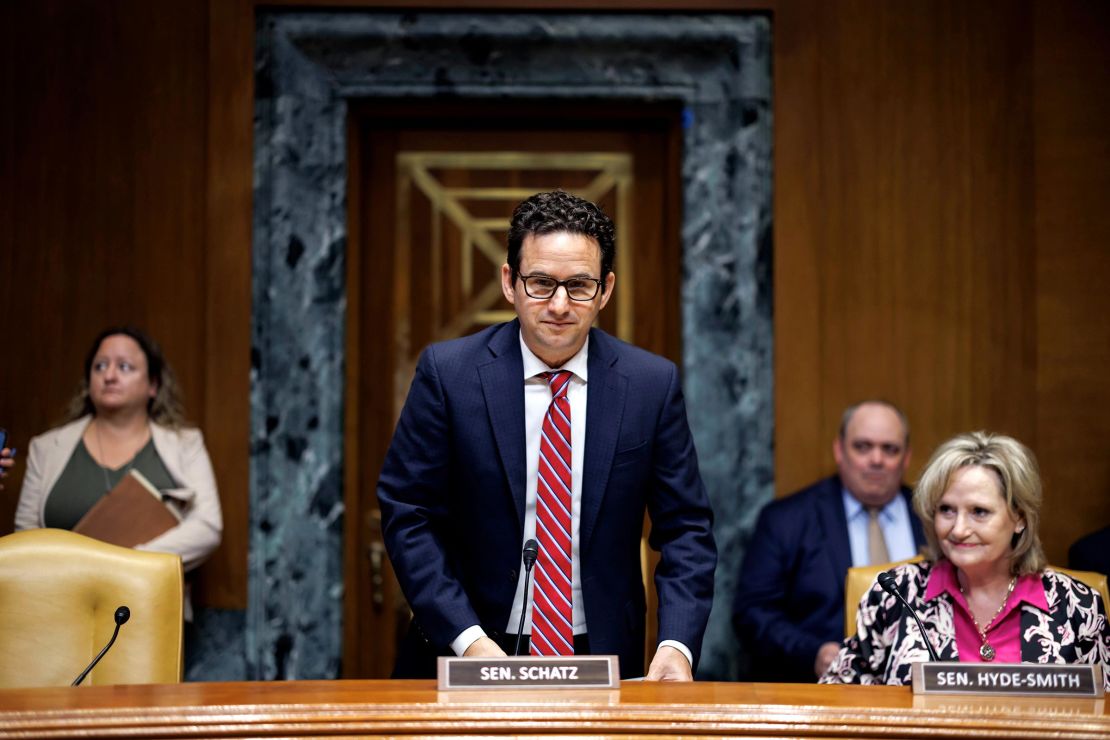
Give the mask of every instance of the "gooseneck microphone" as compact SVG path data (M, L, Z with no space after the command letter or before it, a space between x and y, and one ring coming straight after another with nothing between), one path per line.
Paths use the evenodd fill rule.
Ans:
M119 606L116 610L114 615L115 627L111 638L107 644L77 678L73 682L71 686L78 686L105 655L115 642L121 626L129 620L130 614L130 609L126 606Z
M901 602L911 615L916 622L920 631L931 659L934 663L940 661L932 645L928 634L915 610L895 587L894 582L895 577L888 571L884 571L879 574L877 578L879 584L883 590L892 595Z
M522 558L525 569L525 577L524 588L521 607L521 613L514 652L514 656L518 656L527 612L528 590L529 586L530 574L538 556L538 542L534 539L528 539L523 547Z

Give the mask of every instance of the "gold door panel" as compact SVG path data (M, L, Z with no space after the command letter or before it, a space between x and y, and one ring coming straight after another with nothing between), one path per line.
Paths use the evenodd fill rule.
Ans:
M632 163L630 154L619 152L477 152L402 151L396 155L396 233L394 267L394 334L396 363L393 382L395 418L399 415L421 350L428 344L460 336L489 325L511 320L516 316L502 295L500 269L505 260L508 222L515 205L536 192L560 188L602 205L613 220L622 243L633 243L631 208ZM626 341L632 341L633 313L632 291L618 290L609 311L615 314L615 334ZM626 250L618 250L614 270L622 281L631 281L632 259Z

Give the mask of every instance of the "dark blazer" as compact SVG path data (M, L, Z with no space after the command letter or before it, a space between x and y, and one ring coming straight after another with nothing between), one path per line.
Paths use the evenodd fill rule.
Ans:
M415 627L399 653L395 676L434 675L434 655L449 654L449 643L470 625L479 624L495 640L506 630L521 564L526 478L523 370L517 320L426 348L421 358L378 483L385 543L404 593L413 610ZM641 578L639 545L645 508L652 518L651 545L662 553L655 577L659 598L659 639L679 640L692 650L696 663L711 604L716 552L711 530L712 515L700 476L675 365L593 328L589 336L587 413L580 529L581 584L591 653L619 655L622 676L642 676L646 599Z
M847 569L852 565L850 543L842 496L842 482L835 475L787 497L773 501L763 508L745 555L733 608L733 626L752 659L751 680L815 682L813 667L819 647L826 642L841 642L844 637L844 588ZM916 545L920 548L925 543L922 527L911 509L911 524ZM909 504L910 489L901 489Z
M1020 654L1022 663L1097 664L1103 667L1105 688L1110 691L1110 634L1105 607L1098 592L1064 574L1046 568L1041 574L1048 611L1024 602L1020 607ZM875 584L867 594L860 611L862 628L860 632L844 641L841 650L820 683L840 683L905 685L911 682L911 664L930 660L921 631L898 600ZM940 660L950 662L960 661L953 627L954 605L949 594L943 593L928 601L924 599L932 564L924 562L903 565L895 569L894 587L917 612Z
M1095 571L1110 576L1110 525L1083 537L1077 541L1069 548L1068 557L1068 567L1077 570Z

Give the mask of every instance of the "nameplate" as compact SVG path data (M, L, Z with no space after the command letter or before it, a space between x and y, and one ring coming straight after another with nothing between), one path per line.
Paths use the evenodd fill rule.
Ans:
M437 666L438 690L499 689L581 689L588 688L619 689L619 669L617 656L607 656L517 657L487 658L439 657Z
M911 674L914 694L982 694L1003 695L1087 697L1098 698L1104 695L1102 666L1087 664L1032 664L1026 663L1008 664L943 662L913 663Z

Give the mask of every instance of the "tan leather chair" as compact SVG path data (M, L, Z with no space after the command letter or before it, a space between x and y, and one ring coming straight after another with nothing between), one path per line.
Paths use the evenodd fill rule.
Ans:
M857 613L860 602L866 592L872 588L879 573L905 563L922 561L921 555L910 559L882 565L866 566L849 568L845 582L845 636L849 637L855 634ZM1051 569L1070 576L1101 593L1105 609L1110 609L1110 589L1108 589L1107 576L1096 572L1071 570L1049 565Z
M99 685L180 682L182 673L183 574L180 557L170 554L146 552L111 545L67 531L52 529L25 530L0 539L0 688L47 686L68 686L108 642L115 627L114 613L121 604L130 608L131 617L122 627L114 645L81 685Z
M845 582L845 624L844 628L846 637L850 637L856 633L856 617L861 599L874 585L879 573L902 564L921 561L923 556L915 556L914 558L878 565L873 565L857 567L850 567L847 572Z

